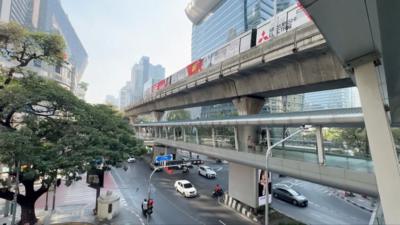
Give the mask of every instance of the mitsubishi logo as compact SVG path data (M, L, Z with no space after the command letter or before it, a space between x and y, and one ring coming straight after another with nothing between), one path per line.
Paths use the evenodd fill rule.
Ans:
M266 33L264 30L261 34L261 36L258 41L258 43L260 43L264 41L268 41L270 38Z

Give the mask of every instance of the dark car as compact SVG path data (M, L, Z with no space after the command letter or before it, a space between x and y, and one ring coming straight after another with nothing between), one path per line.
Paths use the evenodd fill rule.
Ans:
M308 201L305 196L291 188L287 186L275 186L272 191L273 197L278 198L282 200L290 203L294 205L302 207L306 207L308 205Z

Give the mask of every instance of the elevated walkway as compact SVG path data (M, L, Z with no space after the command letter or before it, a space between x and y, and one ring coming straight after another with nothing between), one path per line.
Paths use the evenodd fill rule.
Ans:
M317 154L306 152L277 150L273 150L272 157L268 160L269 168L266 168L266 160L264 152L253 153L236 151L222 148L211 147L209 146L178 141L156 138L154 142L160 144L180 149L186 150L216 158L217 158L262 169L268 169L273 172L333 187L359 193L377 197L378 193L375 178L370 160L361 159L339 156L327 155L327 163L324 165L319 165L316 160Z

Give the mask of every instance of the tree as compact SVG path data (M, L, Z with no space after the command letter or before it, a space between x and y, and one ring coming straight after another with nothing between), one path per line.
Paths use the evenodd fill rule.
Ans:
M58 173L66 178L66 184L79 179L81 174L88 169L97 158L103 157L107 164L119 166L131 155L140 155L146 152L141 142L135 139L133 131L127 122L115 111L104 105L90 105L79 99L53 81L45 80L37 76L29 76L19 79L15 79L0 91L0 104L3 109L0 113L0 162L10 165L12 169L10 175L15 175L17 169L16 165L21 164L19 182L25 186L25 195L17 194L17 202L22 208L20 224L34 224L36 220L34 205L37 199L48 190L50 185L54 183ZM0 199L13 200L14 192L7 186L0 190ZM34 190L34 184L36 180L41 180L41 187Z
M13 65L7 68L2 68L1 73L6 77L0 85L0 89L4 89L5 86L8 85L16 74L24 74L28 73L24 69L31 61L36 60L42 61L54 65L60 65L64 63L65 52L64 51L66 45L61 35L38 32L32 32L25 29L21 26L15 23L7 23L5 24L0 24L0 55Z

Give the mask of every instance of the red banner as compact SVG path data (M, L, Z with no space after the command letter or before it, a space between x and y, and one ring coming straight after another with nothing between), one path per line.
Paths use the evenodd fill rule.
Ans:
M201 71L202 71L203 61L203 59L198 59L200 60L197 60L192 63L186 67L187 71L189 77L192 76L197 73Z

